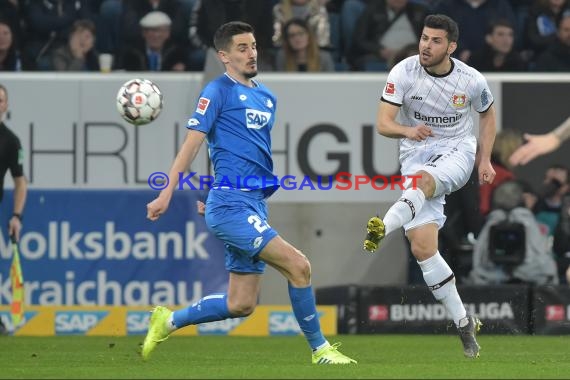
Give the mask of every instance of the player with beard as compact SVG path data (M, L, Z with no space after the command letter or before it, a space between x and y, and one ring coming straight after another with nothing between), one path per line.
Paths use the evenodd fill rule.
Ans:
M166 211L173 193L178 183L178 176L194 159L203 141L207 139L210 156L214 166L215 180L209 193L205 209L205 219L209 229L225 243L226 268L229 272L228 292L208 295L186 308L173 312L159 305L153 310L147 335L143 343L142 356L146 360L159 342L164 341L174 330L190 325L248 316L254 311L259 296L261 279L267 263L286 277L293 313L312 350L312 364L348 364L357 362L337 351L339 343L331 345L322 335L311 282L311 267L307 257L286 241L269 225L266 201L278 188L278 180L273 173L270 133L274 123L277 103L275 96L264 85L253 79L257 74L257 49L252 27L244 22L229 22L218 29L214 37L214 45L226 70L225 74L209 83L201 93L196 108L187 125L189 131L169 173L170 183L157 198L147 205L147 217L154 222Z
M464 356L471 358L479 357L480 348L475 338L481 324L477 317L468 315L456 288L454 274L438 250L438 232L445 222L446 217L443 212L446 195L459 189L466 184L474 167L477 140L473 133L472 106L479 114L479 132L480 161L478 167L478 175L480 183L492 183L495 175L490 159L496 132L495 112L492 95L485 79L478 71L451 56L456 49L459 32L456 22L444 15L431 15L426 17L419 45L419 54L405 59L399 63L390 71L381 99L377 116L377 130L383 136L399 139L401 171L403 175L412 175L421 177L414 188L409 180L400 198L389 209L383 218L373 217L368 221L364 249L374 253L383 238L388 234L403 227L426 283L436 299L442 302L457 327L463 346Z

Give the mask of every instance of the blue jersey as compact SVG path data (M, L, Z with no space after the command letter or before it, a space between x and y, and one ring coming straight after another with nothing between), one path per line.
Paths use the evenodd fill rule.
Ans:
M276 98L266 87L254 80L254 87L248 87L231 78L227 73L209 83L203 90L198 101L196 109L188 122L187 128L205 132L209 148L209 154L214 166L215 180L213 187L228 187L236 189L262 189L267 198L277 189L278 180L273 173L273 163L271 155L271 131L275 120Z

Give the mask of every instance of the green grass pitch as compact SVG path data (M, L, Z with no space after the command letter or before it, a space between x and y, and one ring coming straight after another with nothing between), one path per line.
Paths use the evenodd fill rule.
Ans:
M481 358L472 361L463 357L459 338L451 335L355 335L331 337L330 342L342 341L342 352L360 361L358 365L342 366L311 366L309 348L302 337L237 337L217 336L173 337L159 346L149 362L141 361L138 351L143 336L129 337L0 337L0 378L49 378L60 379L113 378L124 379L157 378L165 379L174 378L239 378L244 379L301 378L326 379L341 378L352 379L363 378L462 379L466 378L487 379L511 379L570 378L570 336L480 336L479 341L482 347Z

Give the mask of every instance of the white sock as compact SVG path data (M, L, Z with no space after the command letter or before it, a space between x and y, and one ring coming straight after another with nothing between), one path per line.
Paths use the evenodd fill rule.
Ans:
M390 207L383 220L385 227L385 234L387 235L391 232L400 228L404 225L411 221L424 205L425 200L425 196L422 190L415 188L417 189L408 189L404 191L400 199Z
M451 269L437 250L435 255L428 259L418 263L423 273L424 280L432 292L435 298L443 304L451 315L456 325L460 326L460 320L466 317L466 311L462 301L457 291L455 283L455 278Z
M173 332L173 331L177 330L177 328L175 324L174 325L173 316L174 313L171 313L166 323L167 325L167 330L168 328L169 332Z
M326 342L322 344L314 349L313 352L316 352L322 349L323 348L330 346L330 343L328 341L324 341Z

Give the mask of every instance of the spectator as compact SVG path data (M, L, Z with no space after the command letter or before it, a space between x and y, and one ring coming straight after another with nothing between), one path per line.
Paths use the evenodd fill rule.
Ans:
M273 31L271 13L274 2L266 0L196 0L190 19L189 36L191 45L193 49L189 55L190 71L203 70L207 50L213 47L213 36L218 27L227 22L235 20L243 21L253 26L255 31L258 53L258 67L272 67L273 63L272 50L273 46L272 39Z
M344 0L340 12L340 20L341 38L343 55L347 55L351 51L354 31L359 18L365 10L367 4L371 0Z
M428 11L423 5L412 3L407 0L385 0L387 1L370 2L361 16L358 20L353 34L352 49L349 55L348 60L353 69L361 71L381 71L386 70L397 52L405 45L418 42L423 26L423 22Z
M88 20L77 20L73 26L69 38L68 44L60 47L55 50L52 55L52 65L54 70L59 71L99 71L98 55L95 51L94 47L96 31L94 22Z
M491 211L491 200L495 189L504 181L516 179L508 159L513 152L522 144L522 135L517 131L505 129L497 134L493 147L491 157L491 163L496 173L495 181L491 184L484 184L480 186L480 201L479 210L484 217Z
M93 20L95 16L90 12L91 7L84 5L85 0L38 0L25 3L25 10L27 27L26 49L31 57L35 59L39 69L44 70L51 69L51 53L57 48L66 44L69 37L69 33L74 22L80 19L89 19Z
M132 47L125 47L117 65L119 69L124 69L128 71L184 71L187 69L186 52L171 40L171 28L172 22L169 16L160 11L152 11L146 15L140 20L140 24L142 31L142 39Z
M562 202L565 195L569 193L570 187L568 182L569 178L569 169L561 165L552 165L546 170L539 199L533 209L537 221L546 226L549 236L553 236L559 222L562 208Z
M468 62L472 52L482 49L485 43L485 36L488 24L497 19L507 19L512 25L516 25L516 19L512 8L507 0L443 0L435 7L435 12L444 14L456 20L460 26L461 31L459 36L458 47L456 53L461 61Z
M396 52L391 62L390 63L390 68L391 68L404 59L409 57L415 55L419 54L419 48L418 43L412 43L405 46Z
M23 40L22 19L20 13L20 9L18 1L12 0L0 0L0 17L9 25L13 35L13 39L18 46L22 46Z
M570 284L570 194L567 194L563 199L560 215L560 219L554 235L553 248L556 257L559 277L561 283Z
M306 20L313 32L317 40L319 48L330 48L330 24L327 11L325 6L321 4L320 0L282 0L273 7L273 25L274 31L272 40L275 47L280 47L283 42L282 35L283 26L289 19L296 18Z
M177 0L123 0L121 23L122 29L121 36L122 42L126 44L135 43L140 37L141 33L140 20L151 11L160 11L168 15L172 21L171 30L171 37L174 42L181 46L186 46L188 42L188 32L189 14L183 12L183 5Z
M525 34L529 16L529 11L531 7L535 0L508 0L514 13L516 22L513 26L515 31L515 48L521 50L525 55L529 51L526 42L526 38Z
M514 26L507 20L497 20L490 23L485 39L485 46L480 50L474 52L468 61L469 65L480 71L491 72L502 72L506 71L513 72L523 71L526 69L525 64L520 55L514 48Z
M314 34L305 20L295 18L288 21L284 24L283 31L284 42L276 57L276 71L301 72L329 72L335 69L332 57L329 52L320 50L318 46Z
M526 27L526 34L525 32L527 46L534 52L535 58L541 54L544 50L556 40L557 26L559 20L564 11L569 8L567 0L535 0L529 12Z
M10 24L7 20L0 19L0 71L12 71L33 70L33 63L18 49Z
M97 25L97 35L96 39L97 43L97 50L105 53L109 53L113 54L117 53L119 44L122 37L121 35L122 25L121 18L123 10L123 0L103 0L99 9L99 21Z
M537 59L535 67L535 71L554 72L570 72L570 11L568 11L563 14L558 23L557 38Z

